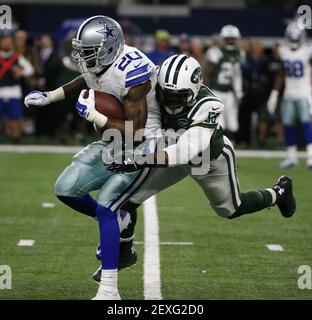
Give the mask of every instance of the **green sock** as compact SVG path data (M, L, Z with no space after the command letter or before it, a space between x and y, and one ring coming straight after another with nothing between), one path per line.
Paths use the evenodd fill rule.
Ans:
M260 211L261 210L270 207L275 201L272 194L269 190L251 190L251 191L240 193L241 204L234 214L228 218L235 218L245 214L248 214Z

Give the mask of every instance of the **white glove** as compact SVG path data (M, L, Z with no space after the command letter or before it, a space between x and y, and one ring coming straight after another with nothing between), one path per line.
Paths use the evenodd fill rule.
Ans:
M53 101L51 101L49 92L44 92L36 91L37 90L33 91L26 96L24 100L24 103L26 107L35 106L44 106L49 104Z
M267 104L267 108L268 112L272 115L274 114L277 106L279 93L276 89L272 90L268 99Z
M94 90L90 89L88 93L88 90L82 90L79 96L78 100L76 104L76 109L79 115L84 118L88 120L88 115L89 115L91 111L95 111L95 97ZM87 98L84 97L88 94Z
M108 119L106 116L98 112L95 107L95 94L93 89L90 89L89 92L88 97L84 98L87 92L87 90L82 90L79 96L78 100L76 104L76 109L79 115L87 120L87 121L92 122L98 127L100 128L104 127Z

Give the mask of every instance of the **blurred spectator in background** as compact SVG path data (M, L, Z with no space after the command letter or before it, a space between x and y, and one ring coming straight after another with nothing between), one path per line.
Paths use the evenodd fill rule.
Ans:
M162 30L157 30L155 34L155 49L147 54L147 55L151 61L157 65L161 65L164 60L173 55L177 53L170 47L170 33L166 30L164 30L160 29Z
M41 65L45 65L48 62L54 51L52 38L48 35L42 35L40 38L40 48L39 53L40 61Z
M191 43L191 54L200 64L202 68L202 70L205 70L206 65L205 50L204 44L202 40L200 39L193 39Z
M222 45L223 44L222 39L219 34L216 34L212 35L210 43L210 47L216 47L220 48Z
M142 46L142 33L140 28L135 24L129 20L127 19L123 19L120 24L122 28L124 35L125 42L127 45L136 47L141 48Z
M51 90L55 87L55 83L57 78L60 71L59 63L57 56L54 51L54 47L52 38L48 35L42 35L39 40L38 55L38 63L37 76L38 74L37 84L36 88L41 91L47 91ZM53 114L54 110L49 106L46 108L41 108L37 109L34 113L36 135L41 136L53 136L55 132L56 128L55 124L53 122Z
M239 147L244 148L249 146L251 142L252 119L252 115L256 116L260 108L260 103L262 99L261 94L261 90L259 81L259 76L262 60L262 46L258 43L254 43L249 39L244 39L241 43L241 47L245 53L245 62L242 67L243 77L243 86L244 96L243 96L239 111L239 130L237 140Z
M27 59L16 51L14 44L14 40L12 34L7 34L2 37L0 41L0 122L4 129L4 133L11 139L13 143L20 143L22 132L23 102L23 97L21 84L23 80L33 75L34 71L33 67Z
M54 87L54 80L56 76L54 73L50 71L51 67L51 66L54 62L56 56L54 52L54 47L52 38L48 35L43 35L40 37L39 46L39 55L40 75L41 77L39 83L39 89L42 90L52 90L50 89ZM48 83L50 82L51 84Z
M24 30L17 30L15 33L15 44L16 52L21 55L25 57L32 65L36 73L40 66L39 65L38 54L33 42L29 37L27 32Z
M184 33L179 36L179 49L178 47L179 54L184 54L189 56L191 53L191 43L189 35L185 33Z
M277 46L275 45L271 48L266 48L263 53L262 62L259 73L259 82L261 87L260 96L259 122L258 133L258 145L261 149L266 147L270 126L271 124L274 125L274 129L279 146L282 146L284 143L284 137L283 126L281 121L280 112L280 101L278 101L278 107L276 112L273 118L269 116L267 108L267 101L273 88L275 79L277 72L280 67L281 62L277 54Z

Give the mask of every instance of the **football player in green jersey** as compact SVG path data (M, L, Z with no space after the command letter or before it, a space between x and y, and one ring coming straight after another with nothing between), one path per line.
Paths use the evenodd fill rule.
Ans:
M237 178L235 152L229 139L223 133L220 123L220 116L223 111L223 104L208 88L202 84L202 71L198 62L193 58L183 55L176 55L167 59L162 65L159 72L156 88L156 96L162 112L162 127L171 133L167 137L174 133L178 138L177 142L172 144L157 152L153 153L147 159L139 156L127 157L122 163L109 165L109 169L116 172L124 171L129 172L135 171L145 167L152 167L153 171L140 188L130 199L133 210L129 213L135 217L135 208L151 196L178 182L189 175L196 181L205 194L213 210L220 216L231 219L247 214L259 211L277 204L283 217L291 217L295 212L296 204L292 189L292 179L283 175L272 188L240 192ZM127 230L121 234L121 238L128 238L134 240ZM95 280L99 279L100 268L94 275ZM133 227L130 232L133 236Z
M242 84L241 65L244 55L239 48L238 43L240 36L238 28L232 25L226 25L221 30L220 35L222 39L222 44L220 48L215 46L211 47L206 53L207 65L205 69L204 82L220 99L223 103L225 108L224 112L220 116L221 120L221 124L230 140L235 142L235 134L238 130L238 104L242 97Z

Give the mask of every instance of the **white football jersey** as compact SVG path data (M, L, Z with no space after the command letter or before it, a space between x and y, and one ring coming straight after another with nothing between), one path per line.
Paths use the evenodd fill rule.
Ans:
M283 62L286 74L285 80L285 84L284 97L292 99L301 99L307 97L310 99L311 93L311 68L310 61L312 57L312 52L311 47L306 44L302 45L296 50L291 50L289 46L285 44L279 47L279 53L280 57Z
M120 55L110 68L102 75L98 77L96 75L89 73L84 73L83 75L89 88L91 88L97 91L104 92L111 94L115 97L122 103L131 88L132 87L150 80L152 88L151 89L147 96L147 108L148 114L145 129L145 135L148 137L154 135L154 132L161 127L160 112L156 99L155 92L155 86L157 82L157 77L156 66L141 51L136 48L125 45L124 49Z

